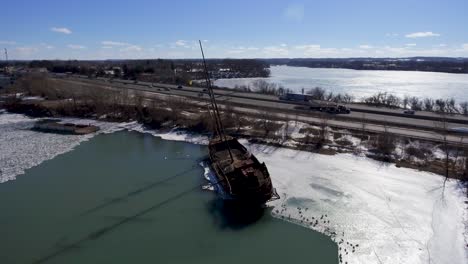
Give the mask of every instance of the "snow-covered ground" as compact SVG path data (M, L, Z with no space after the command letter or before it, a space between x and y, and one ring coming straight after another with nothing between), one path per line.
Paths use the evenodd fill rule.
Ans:
M458 263L463 264L467 263L467 254L465 225L467 218L465 194L457 181L453 180L448 181L443 195L443 178L434 174L396 167L392 165L384 164L362 157L356 157L351 154L340 154L333 156L314 154L307 152L243 143L248 145L257 158L267 164L275 187L282 198L271 203L274 215L330 235L339 245L343 263Z
M307 227L329 235L338 243L343 262L354 263L467 263L467 236L465 225L468 221L466 209L466 195L457 181L449 180L442 196L442 187L443 178L434 174L401 168L348 154L339 154L334 156L322 155L288 149L251 144L243 141L258 158L266 163L270 172L274 185L281 196L280 200L270 202L275 216ZM0 112L0 182L14 179L18 175L24 173L24 170L72 149L84 141L99 133L110 133L124 129L146 133L168 140L185 141L198 144L207 144L208 137L191 135L175 130L163 133L147 130L135 122L121 124L78 119L67 119L63 121L79 123L90 123L102 127L100 132L84 136L56 135L31 131L34 120L21 115ZM288 134L293 138L300 138L299 130L303 125L294 126L290 123L287 128L283 127L282 134Z

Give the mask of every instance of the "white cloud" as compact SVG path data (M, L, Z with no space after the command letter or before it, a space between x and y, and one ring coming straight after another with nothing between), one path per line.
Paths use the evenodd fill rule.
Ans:
M385 36L388 37L396 37L400 35L397 33L386 33Z
M369 49L374 48L370 45L360 45L359 48L362 49Z
M256 51L260 49L256 47L248 47L241 46L237 47L234 47L227 50L227 53L232 54L238 54L254 51Z
M199 42L197 41L189 40L191 41L185 40L178 40L175 42L170 44L170 47L174 49L179 48L185 48L194 50L198 50L199 48Z
M441 43L443 44L439 44L438 47L446 47L448 45Z
M290 20L297 21L302 21L304 17L304 7L305 6L296 4L294 5L289 5L284 11L284 17Z
M310 44L308 45L303 45L295 46L296 49L303 50L318 49L320 49L321 46L316 44Z
M21 52L32 52L37 51L37 48L33 47L18 47L14 50Z
M176 46L182 47L186 47L187 45L187 41L183 40L177 40L175 43Z
M289 50L286 48L279 46L268 46L263 48L263 53L267 55L268 56L274 57L281 56L279 57L286 56L289 54Z
M427 32L418 32L407 34L404 36L407 38L414 38L431 37L437 37L441 35L437 33L434 33L429 31Z
M0 40L0 45L14 45L17 43L14 41L10 41Z
M24 46L26 47L19 47L15 48L16 56L16 57L21 58L26 58L32 55L38 51L38 48L34 47L28 47Z
M125 52L139 52L143 50L140 46L135 45L131 45L121 49L120 51Z
M68 48L73 49L86 49L86 47L81 45L71 44L67 45Z
M112 46L103 46L100 48L105 49L111 49L114 47Z
M468 43L466 43L462 45L462 49L465 51L468 51Z
M405 45L405 46L409 47L413 47L418 45L414 43L408 43L406 44Z
M52 27L50 30L54 32L65 34L70 34L73 32L69 29L64 27Z
M130 46L131 44L123 42L109 41L102 41L101 44L105 46Z
M55 47L46 43L40 43L41 48L49 49L50 50L55 48Z

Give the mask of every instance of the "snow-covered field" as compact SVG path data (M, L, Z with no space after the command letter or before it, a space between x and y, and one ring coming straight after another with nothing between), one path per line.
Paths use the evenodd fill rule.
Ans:
M467 263L467 255L465 223L467 219L465 194L457 181L452 180L447 182L445 192L442 196L443 178L433 174L387 165L362 157L356 157L350 154L341 154L329 156L287 149L269 147L262 145L249 145L252 152L268 166L274 185L282 198L271 203L274 215L330 235L339 245L343 263Z
M340 154L332 156L315 154L293 150L252 144L243 141L259 159L267 164L275 187L282 198L270 203L275 216L293 222L329 235L338 243L343 263L467 263L467 234L465 228L468 218L466 210L466 195L455 180L448 181L443 196L442 187L443 178L433 174L400 168L349 154ZM136 123L117 124L90 120L68 119L66 121L95 124L101 127L101 131L95 134L83 136L56 135L30 131L34 120L21 115L0 113L0 182L11 180L26 170L58 155L71 150L82 142L99 133L110 133L124 129L152 134L167 140L185 141L198 144L206 144L208 139L203 136L194 136L175 131L164 133L146 130ZM290 136L299 137L297 127L288 127Z

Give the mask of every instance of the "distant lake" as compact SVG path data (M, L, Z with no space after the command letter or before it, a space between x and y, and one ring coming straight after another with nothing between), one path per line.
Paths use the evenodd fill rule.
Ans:
M359 98L365 97L380 92L388 92L402 97L406 95L419 97L442 98L454 98L459 102L464 101L468 101L468 74L457 74L430 72L402 71L381 71L338 69L310 68L302 67L280 66L270 66L271 73L271 77L267 78L248 78L226 79L218 79L213 83L218 86L233 88L237 85L251 85L255 80L263 79L269 82L276 83L300 93L303 87L306 90L319 86L335 93L347 93Z

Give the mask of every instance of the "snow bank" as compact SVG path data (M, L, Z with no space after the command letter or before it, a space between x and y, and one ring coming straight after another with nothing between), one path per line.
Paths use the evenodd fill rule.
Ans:
M343 263L461 263L466 263L467 255L465 225L467 218L464 194L457 181L449 180L443 196L442 191L443 178L433 174L402 168L397 168L393 165L383 164L366 158L343 154L333 156L321 155L287 149L276 148L260 145L249 145L250 149L259 159L267 164L275 187L282 198L272 203L274 216L300 224L331 236L338 244Z

